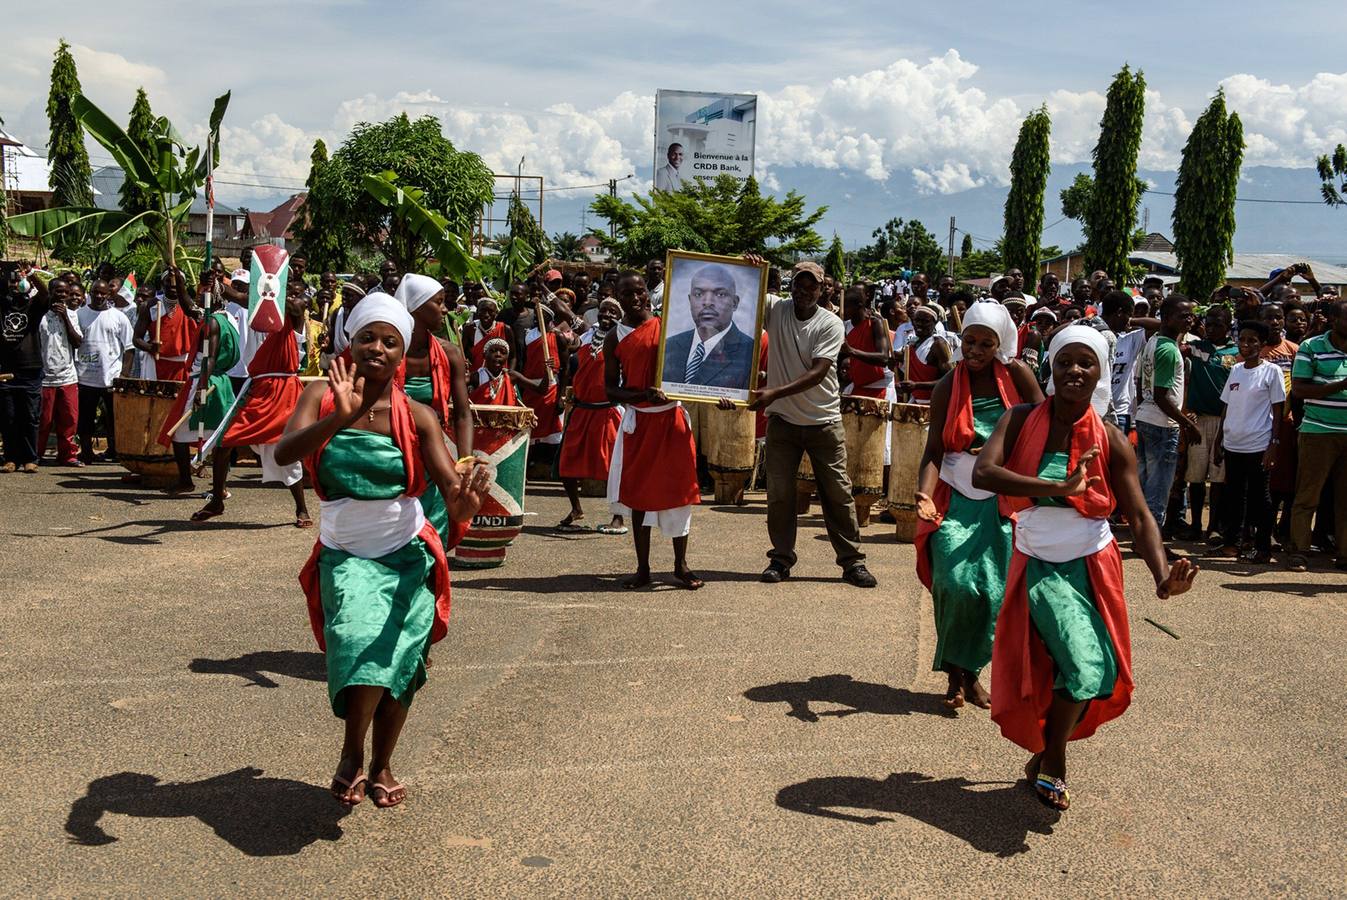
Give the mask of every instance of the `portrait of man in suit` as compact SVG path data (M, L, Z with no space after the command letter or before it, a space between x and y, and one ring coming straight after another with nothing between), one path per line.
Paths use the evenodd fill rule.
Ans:
M748 391L756 341L734 323L735 314L742 302L734 274L727 266L717 263L707 263L694 270L689 285L687 299L692 327L671 334L666 341L662 382L725 388ZM666 314L672 313L676 298L666 300ZM752 309L756 298L749 298L746 308Z

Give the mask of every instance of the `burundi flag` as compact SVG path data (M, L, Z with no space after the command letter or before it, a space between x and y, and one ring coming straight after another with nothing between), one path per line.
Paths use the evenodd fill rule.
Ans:
M131 272L123 280L118 292L128 303L134 303L138 285L135 273Z
M280 331L285 325L285 312L284 308L289 268L288 252L284 249L273 245L262 245L254 248L252 258L249 289L248 327L258 331L270 333Z

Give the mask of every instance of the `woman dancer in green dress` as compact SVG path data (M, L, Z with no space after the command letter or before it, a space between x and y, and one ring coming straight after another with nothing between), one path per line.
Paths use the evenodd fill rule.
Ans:
M480 505L489 480L488 469L468 462L457 466L449 457L436 415L428 408L411 400L393 383L413 331L411 316L393 297L370 295L352 312L346 327L352 343L353 368L334 358L327 383L315 382L305 390L277 448L278 465L304 460L322 504L319 539L301 575L315 637L326 656L329 697L333 712L345 720L345 737L331 792L345 805L362 802L367 784L378 807L391 807L403 802L407 792L391 773L391 758L415 692L424 684L429 646L446 634L449 608L449 575L440 534L426 519L418 498L429 480L440 488L451 523L451 542L456 542ZM374 724L368 780L364 773L365 737Z
M1099 726L1125 712L1133 690L1129 633L1120 554L1108 523L1116 504L1129 519L1135 549L1152 573L1157 598L1164 599L1188 591L1198 570L1186 558L1167 566L1161 535L1145 504L1130 443L1114 425L1105 424L1091 406L1092 391L1111 363L1105 339L1090 326L1068 326L1056 334L1047 357L1056 395L1039 404L1015 406L1002 417L977 458L973 474L973 486L1001 495L1004 511L1015 516L1014 550L995 634L992 659L992 717L1005 736L1033 754L1024 771L1043 802L1058 810L1068 809L1071 800L1065 783L1067 741L1090 737Z
M472 456L473 422L469 399L464 358L459 348L439 336L447 315L444 289L439 282L425 275L409 272L399 283L395 297L410 313L415 326L404 361L405 375L404 389L410 398L432 408L446 433L452 433L458 458ZM448 541L449 520L443 500L437 487L431 482L420 498L425 515L441 534L442 540Z
M979 674L991 658L994 625L1001 605L1011 552L1011 521L1001 515L995 495L972 487L971 474L977 454L1005 410L1021 402L1039 403L1043 398L1030 368L1017 359L1017 330L1007 310L996 302L979 302L968 309L961 334L960 361L936 384L931 401L931 426L920 467L915 501L919 524L916 539L918 577L932 594L937 639L933 669L948 674L948 687L942 703L951 711L967 702L984 709L990 706L990 697L979 681Z

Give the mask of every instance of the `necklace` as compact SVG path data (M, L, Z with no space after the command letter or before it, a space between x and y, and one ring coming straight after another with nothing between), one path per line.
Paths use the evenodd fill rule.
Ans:
M375 417L375 412L385 410L391 408L391 402L389 405L381 407L373 406L368 410L368 421L372 423Z

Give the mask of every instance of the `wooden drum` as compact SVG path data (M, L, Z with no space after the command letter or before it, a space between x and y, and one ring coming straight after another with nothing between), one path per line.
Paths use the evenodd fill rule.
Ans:
M173 407L182 383L176 381L116 378L113 383L113 411L118 461L130 472L140 475L144 484L151 487L164 487L177 482L178 474L172 451L157 442L158 435Z
M892 405L890 413L892 436L891 464L887 499L889 508L896 520L895 535L900 542L914 542L917 521L914 499L922 456L924 452L930 419L930 406L925 404L897 403Z
M474 433L474 456L485 460L490 468L493 481L478 513L472 520L462 541L453 551L451 562L457 568L491 568L501 566L505 560L507 548L522 530L524 494L530 432L537 423L536 414L528 407L473 405ZM454 450L452 439L447 438L450 448Z
M883 477L886 433L889 428L889 403L883 399L849 396L840 398L847 459L847 473L851 483L859 526L868 525L872 505L885 497Z
M723 410L708 404L690 404L698 407L699 431L699 450L706 457L708 470L714 482L714 496L717 503L742 504L745 487L752 471L756 441L756 414L746 408Z

